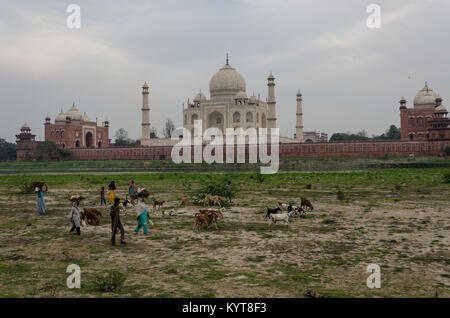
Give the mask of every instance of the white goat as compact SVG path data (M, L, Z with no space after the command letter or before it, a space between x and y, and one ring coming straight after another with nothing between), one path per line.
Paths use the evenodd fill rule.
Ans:
M278 214L271 214L271 220L273 224L276 224L278 220L279 221L283 221L287 223L289 223L289 218L294 211L292 211L288 213Z

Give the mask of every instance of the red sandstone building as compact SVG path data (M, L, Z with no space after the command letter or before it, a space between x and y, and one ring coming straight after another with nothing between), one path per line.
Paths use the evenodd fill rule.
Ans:
M16 135L16 142L17 160L19 161L32 160L34 157L34 151L38 143L35 139L35 135L31 133L31 128L25 123L20 130L20 134Z
M100 148L109 146L109 122L105 121L102 126L97 125L97 121L92 121L85 113L83 114L73 105L66 114L62 111L56 116L53 125L51 122L51 118L47 116L45 120L45 140L55 142L59 147L68 149L83 148Z
M403 97L400 101L401 133L401 140L428 140L432 141L441 140L450 140L450 118L448 118L448 113L446 109L442 104L442 98L425 83L425 87L417 93L414 99L414 104L413 108L407 108L406 106L407 100Z

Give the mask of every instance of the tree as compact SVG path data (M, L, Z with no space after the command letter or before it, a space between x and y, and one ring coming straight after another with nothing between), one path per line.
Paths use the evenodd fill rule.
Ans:
M354 141L369 140L370 138L366 136L364 136L365 132L363 131L357 134L351 133L350 132L344 133L336 133L331 136L330 141L330 142L337 141Z
M390 127L386 132L379 136L373 136L373 139L376 140L397 140L401 139L401 130L394 125L391 125Z
M128 139L128 132L123 128L121 128L116 131L114 136L115 138L115 145L123 145L127 143Z
M135 146L140 144L140 142L139 140L135 140L128 138L128 132L123 128L121 128L116 131L114 136L115 138L115 146Z
M399 127L398 129L395 125L391 125L389 129L386 132L386 137L390 140L394 140L401 139L401 131Z
M57 144L51 141L44 141L39 143L38 143L35 149L34 154L35 159L40 160L49 159L54 160L58 160L68 158L71 154L70 150L64 149L60 149L57 145Z
M171 138L173 133L175 129L175 126L170 118L168 118L165 123L165 125L162 132L164 137L167 138Z
M10 143L8 142L4 139L0 138L0 161L5 161L16 160L17 157L16 152L16 146L14 143Z
M153 127L151 127L150 130L150 138L159 138L158 135L157 130Z

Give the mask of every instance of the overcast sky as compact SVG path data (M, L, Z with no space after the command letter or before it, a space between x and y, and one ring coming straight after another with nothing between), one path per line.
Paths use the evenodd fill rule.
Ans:
M450 96L450 67L449 58L450 42L450 0L397 0L393 1L369 0L323 1L279 0L242 0L114 1L46 0L34 1L0 0L0 137L13 141L21 125L27 121L39 140L43 139L44 119L47 114L53 119L62 107L66 112L73 102L92 119L111 121L110 135L123 126L132 138L140 138L141 86L145 80L150 84L151 124L160 132L166 119L170 117L178 128L182 123L181 104L201 90L209 95L209 81L216 71L225 64L225 53L230 53L230 62L246 79L248 95L255 94L267 95L267 76L271 70L276 78L276 90L278 126L283 136L292 136L295 131L296 93L299 88L303 92L304 130L320 130L328 133L366 130L369 135L380 134L391 124L399 125L399 100L404 95L410 102L426 81L446 101ZM66 27L67 7L71 2L81 6L81 29L70 29ZM367 5L375 3L381 6L381 29L369 29L366 25Z

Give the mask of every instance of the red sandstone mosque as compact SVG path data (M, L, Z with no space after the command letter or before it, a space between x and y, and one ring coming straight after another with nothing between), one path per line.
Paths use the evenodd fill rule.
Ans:
M450 118L448 118L448 112L442 104L442 98L428 86L426 81L424 88L418 92L414 99L414 103L413 108L407 108L406 104L407 102L404 96L400 101L401 140L450 140Z
M51 119L48 115L45 119L45 140L55 142L59 147L69 149L82 147L89 148L101 148L109 145L109 123L107 120L102 123L102 126L99 126L96 121L92 121L85 113L83 114L77 109L74 103L70 109L65 114L62 110L55 118L54 123L51 123Z

